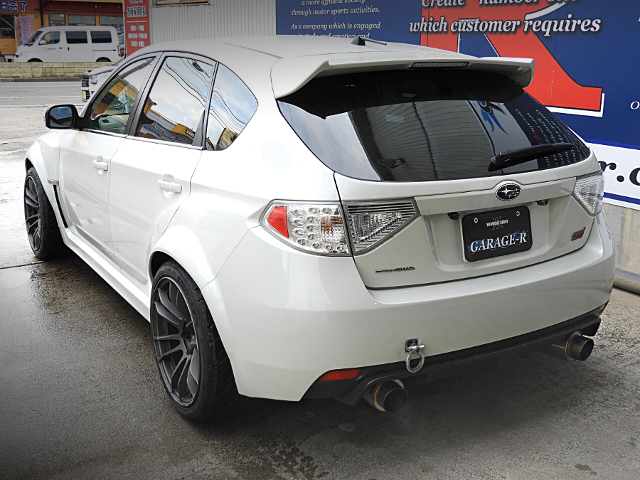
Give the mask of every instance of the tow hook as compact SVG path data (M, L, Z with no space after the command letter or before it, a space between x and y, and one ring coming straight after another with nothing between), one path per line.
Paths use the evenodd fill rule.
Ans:
M418 339L410 339L405 342L405 352L407 352L406 362L406 367L409 373L414 374L420 371L423 367L425 358L424 355L424 345L420 344ZM414 359L419 359L419 363L414 367L411 366L411 360L416 360Z

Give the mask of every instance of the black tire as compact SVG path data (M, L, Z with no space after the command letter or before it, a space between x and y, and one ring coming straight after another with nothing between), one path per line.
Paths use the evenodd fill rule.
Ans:
M28 60L27 64L28 63L33 62L37 62L42 63L42 60L35 58Z
M112 63L110 59L103 57L100 58L96 61L97 63L102 62Z
M152 288L150 321L155 355L162 381L176 410L187 419L193 421L204 421L233 412L239 404L239 397L229 360L201 291L183 268L173 260L162 265L155 276Z
M63 252L65 247L64 246L59 227L56 220L55 213L48 199L38 175L34 168L32 167L27 171L24 188L24 206L25 222L30 245L35 257L45 260L53 257Z

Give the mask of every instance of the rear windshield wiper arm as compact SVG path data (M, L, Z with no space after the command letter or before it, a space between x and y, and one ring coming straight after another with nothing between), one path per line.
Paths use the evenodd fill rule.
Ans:
M556 143L558 144L538 145L512 150L500 153L491 158L488 170L490 172L501 169L506 167L513 166L538 158L553 154L565 152L573 148L575 144L569 143Z

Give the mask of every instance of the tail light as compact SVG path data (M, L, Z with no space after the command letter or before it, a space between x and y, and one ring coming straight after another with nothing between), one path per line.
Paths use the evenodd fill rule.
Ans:
M399 200L380 202L345 202L346 216L338 203L272 202L262 216L260 221L264 228L280 240L296 249L315 254L344 256L350 254L349 240L355 254L365 253L392 237L419 215L413 200Z
M577 178L573 194L574 196L586 211L592 216L598 215L602 209L602 203L604 191L604 182L602 172L603 171L599 170L597 172Z
M345 226L344 218L341 206L335 203L272 202L262 216L261 221L262 226L277 238L292 247L306 252L324 255L343 256L350 253Z
M372 249L393 236L419 215L413 200L401 200L397 201L371 202L345 203L351 240L355 254L364 253Z

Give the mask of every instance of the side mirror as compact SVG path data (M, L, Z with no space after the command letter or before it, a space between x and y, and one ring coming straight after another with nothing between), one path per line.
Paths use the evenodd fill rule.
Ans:
M76 108L74 105L56 105L48 108L45 113L45 124L48 129L69 129L78 128L80 123L80 118Z

